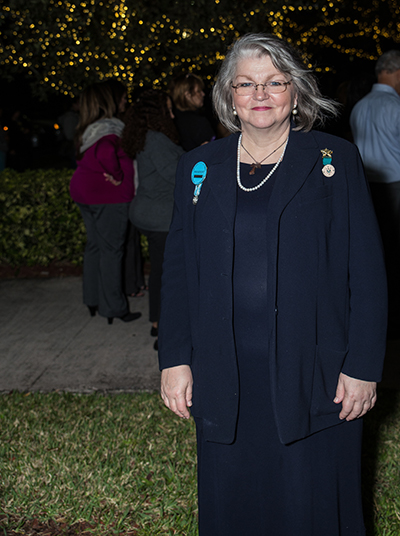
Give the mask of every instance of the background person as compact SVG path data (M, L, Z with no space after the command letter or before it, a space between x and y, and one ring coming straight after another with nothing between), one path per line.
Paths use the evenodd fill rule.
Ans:
M127 89L125 85L121 82L115 78L111 78L104 83L110 88L115 105L118 111L117 116L118 118L123 120L125 113L127 109L128 100Z
M388 338L400 338L400 50L392 50L382 55L378 60L375 68L377 83L373 85L372 90L354 106L350 119L351 128L355 142L359 149L365 168L383 240L385 252L389 291L389 315Z
M145 283L143 265L143 260L140 239L140 233L128 219L128 224L124 249L123 266L123 290L127 297L144 297ZM127 109L128 98L127 97L127 90L124 84L118 80L113 78L107 81L107 83L111 89L114 101L118 111L118 117L125 122L125 116ZM138 183L138 178L137 167L133 161L134 169L134 182L135 192L137 191Z
M83 302L87 305L92 316L98 311L100 315L108 318L108 324L112 323L115 316L127 323L140 317L141 313L130 313L126 297L122 289L122 263L127 226L129 205L134 195L133 174L133 163L120 146L120 138L125 124L115 116L119 113L110 88L106 82L88 86L80 96L80 119L77 130L77 168L72 177L70 187L71 198L77 203L84 220L87 234L87 241L84 257L83 286Z
M386 283L379 232L358 152L350 142L310 128L327 113L335 113L336 104L321 96L314 78L288 43L273 36L248 34L234 44L225 58L212 97L220 121L234 134L182 156L177 172L174 215L166 246L163 277L159 359L162 371L161 394L166 405L179 416L188 419L190 407L197 427L199 496L199 534L203 536L313 536L364 535L360 474L361 417L374 406L385 350L386 310ZM195 204L192 179L202 174L204 181Z
M171 88L171 95L174 105L174 111L175 121L178 131L180 144L185 151L189 151L215 138L215 133L209 120L201 113L204 103L204 83L198 76L191 74L181 74L172 81Z
M139 176L139 184L137 193L130 207L129 216L131 221L148 239L150 262L149 291L149 319L152 324L151 335L157 337L160 308L160 294L162 266L165 244L172 216L175 176L178 160L184 151L178 144L178 137L173 118L171 98L164 91L151 89L143 92L132 108L128 110L125 119L126 124L121 143L124 150L132 158L136 158ZM158 347L156 339L155 350Z
M62 138L60 144L59 153L61 157L65 158L67 164L73 168L76 168L75 149L75 135L79 120L79 99L77 97L71 101L69 108L64 113L59 116L57 120L60 126Z

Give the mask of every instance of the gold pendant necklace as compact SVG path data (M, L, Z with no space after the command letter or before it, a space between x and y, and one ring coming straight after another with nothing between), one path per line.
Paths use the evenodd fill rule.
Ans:
M259 162L256 161L256 160L249 152L244 146L241 142L241 145L247 154L253 159L255 163L249 164L251 165L251 169L249 173L250 175L254 175L256 169L261 169L261 164L267 159L271 156L279 149L284 145L287 140L284 140L277 148L267 155L264 159Z
M265 184L272 175L276 170L281 162L284 156L287 145L289 140L289 136L283 143L280 147L285 144L283 151L279 158L277 162L267 176L257 185L253 187L249 188L244 187L241 182L240 175L240 147L244 145L241 144L242 135L241 133L238 140L237 153L237 184L243 191L248 192L252 192L258 189Z

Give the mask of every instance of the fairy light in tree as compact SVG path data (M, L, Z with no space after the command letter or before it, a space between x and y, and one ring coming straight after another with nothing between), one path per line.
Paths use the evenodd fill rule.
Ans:
M208 3L206 9L198 10L196 0L192 0L193 10L183 9L187 4L165 2L165 6L159 5L159 14L153 14L149 20L148 1L138 0L134 5L126 0L79 0L73 1L49 0L46 4L32 3L23 8L16 9L7 5L0 7L0 64L12 72L24 70L42 85L43 93L48 86L70 95L76 94L88 82L117 76L129 86L165 85L177 69L183 68L190 71L203 73L208 80L212 80L228 44L247 31L267 31L286 38L304 52L304 57L311 62L314 54L324 50L331 50L343 56L374 60L381 54L388 41L396 44L400 42L399 8L395 0L372 0L367 7L362 0L354 0L351 4L345 0L294 0L288 3L278 0L261 0L252 4L251 9L246 10L232 2L217 0ZM330 65L321 65L322 70L330 69Z

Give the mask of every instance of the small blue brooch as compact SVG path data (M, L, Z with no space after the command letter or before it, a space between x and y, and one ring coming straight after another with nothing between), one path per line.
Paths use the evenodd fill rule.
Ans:
M198 201L202 185L206 177L207 173L207 167L205 163L200 161L195 164L192 170L191 175L191 180L195 187L194 192L194 196L192 201L195 206Z

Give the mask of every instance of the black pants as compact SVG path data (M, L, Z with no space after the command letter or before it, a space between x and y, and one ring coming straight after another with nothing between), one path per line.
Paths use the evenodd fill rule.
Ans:
M124 291L126 295L130 295L139 292L145 285L143 266L143 259L141 250L140 233L136 227L130 222L128 222L128 228L126 237L123 267L123 281Z
M166 240L167 238L168 232L140 230L147 237L149 246L150 265L149 288L149 318L150 322L158 322L160 313L160 303L162 267Z
M84 255L83 288L83 302L89 306L98 306L98 311L101 316L108 317L122 316L128 312L128 303L122 288L122 265L124 250L124 245L127 228L129 203L90 205L78 204L85 224L87 235L87 242Z

